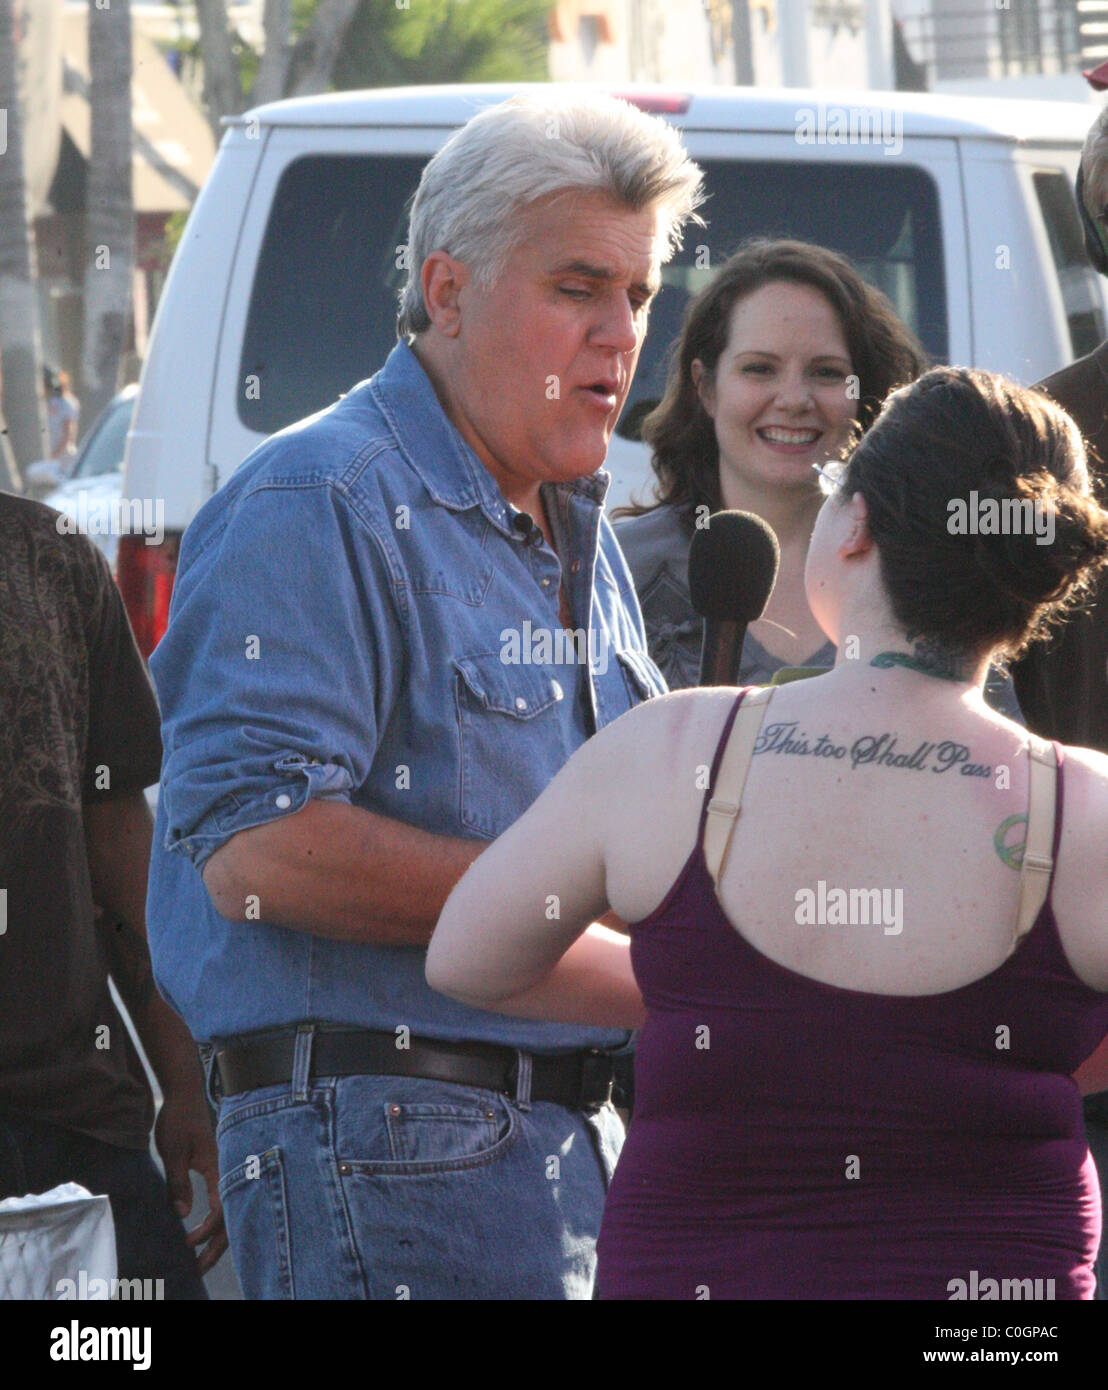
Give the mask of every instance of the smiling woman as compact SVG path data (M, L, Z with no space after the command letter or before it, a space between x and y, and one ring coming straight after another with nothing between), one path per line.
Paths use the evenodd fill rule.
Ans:
M765 682L783 665L831 666L834 656L807 605L803 585L804 560L821 497L811 465L839 455L855 434L869 426L890 388L915 378L925 365L925 351L882 293L866 283L846 258L823 247L797 241L757 239L744 244L689 307L675 350L663 402L644 422L643 437L652 445L659 503L638 509L616 530L636 581L652 654L673 689L696 684L702 625L693 610L686 580L688 548L695 528L721 507L751 511L772 526L781 544L781 568L766 614L747 632L740 679Z

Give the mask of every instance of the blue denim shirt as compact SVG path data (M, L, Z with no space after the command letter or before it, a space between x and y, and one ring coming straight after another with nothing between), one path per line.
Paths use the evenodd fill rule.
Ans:
M263 920L231 921L215 911L199 870L233 833L298 811L311 798L335 798L438 833L490 840L518 818L590 733L666 687L649 658L631 578L602 509L606 474L543 487L558 552L512 525L517 513L449 420L416 356L401 342L380 372L329 409L266 440L198 514L182 543L168 631L150 659L163 713L164 758L148 902L149 938L158 985L199 1041L310 1020L446 1038L501 1042L537 1051L624 1044L627 1033L516 1020L469 1008L428 989L422 948L343 943ZM562 574L581 637L567 644L557 613Z

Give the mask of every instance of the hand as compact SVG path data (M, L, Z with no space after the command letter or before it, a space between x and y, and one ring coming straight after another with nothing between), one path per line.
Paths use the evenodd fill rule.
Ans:
M187 1234L187 1245L196 1251L198 1272L203 1276L216 1265L229 1246L218 1188L218 1154L207 1105L199 1085L190 1085L182 1090L166 1092L154 1128L154 1142L164 1164L169 1195L178 1216L186 1219L193 1208L193 1192L190 1171L195 1170L203 1176L208 1193L209 1213L203 1222Z

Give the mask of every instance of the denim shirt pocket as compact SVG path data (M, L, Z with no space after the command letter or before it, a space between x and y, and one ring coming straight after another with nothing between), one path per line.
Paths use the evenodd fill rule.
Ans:
M536 796L570 755L562 730L563 720L557 707L566 695L555 673L543 665L505 664L499 651L455 658L457 716L460 742L459 815L465 828L491 839L507 828L521 813L518 791L521 780L534 780Z

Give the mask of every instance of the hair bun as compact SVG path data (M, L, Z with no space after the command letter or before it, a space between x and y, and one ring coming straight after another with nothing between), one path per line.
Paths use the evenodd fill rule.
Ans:
M996 455L987 460L982 472L996 479L1001 469L1009 470L1009 485L979 489L979 505L994 502L1000 520L1019 523L974 536L974 558L988 579L1004 592L1032 605L1064 600L1075 585L1080 587L1084 572L1108 559L1108 518L1092 497L1046 471L1010 476L1011 464Z
M924 635L956 648L1012 658L1043 632L1052 618L1084 594L1108 559L1108 516L1089 489L1084 442L1072 419L1047 396L977 369L940 367L886 401L880 417L854 455L843 485L864 495L893 613L909 635Z

